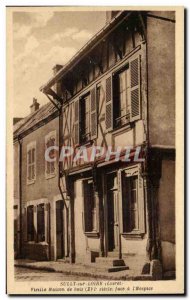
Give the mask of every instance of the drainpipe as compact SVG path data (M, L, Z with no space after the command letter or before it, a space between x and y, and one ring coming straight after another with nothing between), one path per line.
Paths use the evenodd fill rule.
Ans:
M63 177L62 162L59 161L58 164L58 186L62 199L64 203L64 206L66 210L67 226L67 237L66 235L67 241L67 253L64 254L66 255L67 257L69 253L68 248L68 209L63 192L61 186L61 182L60 182L62 175ZM63 126L63 121L62 110L60 107L59 112L59 114L58 119L59 117L58 123L59 121L58 132L59 150L59 157L60 157L62 146Z
M19 136L18 138L19 148L19 257L23 256L22 255L23 250L22 247L22 215L22 141Z

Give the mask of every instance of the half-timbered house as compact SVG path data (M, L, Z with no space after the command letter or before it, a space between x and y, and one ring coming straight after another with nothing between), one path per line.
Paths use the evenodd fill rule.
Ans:
M55 65L53 77L40 88L51 102L40 108L34 98L31 114L14 125L15 214L17 221L16 230L18 242L16 252L23 257L55 260L60 258L69 259L71 263L78 262L98 264L118 258L117 262L122 265L122 258L131 270L148 273L151 262L159 261L164 271L175 271L175 265L175 14L171 12L151 11L108 11L106 25L80 49L66 65ZM53 146L58 146L58 155L55 161L46 161L44 154L47 148Z
M146 263L156 259L161 262L164 270L175 270L175 111L175 16L173 12L156 12L121 11L117 12L108 12L106 25L65 65L59 69L41 89L61 112L61 119L59 131L59 148L61 154L62 146L74 149L72 154L59 163L59 177L64 206L68 214L68 228L69 254L71 262L101 262L102 257L111 258L115 256L126 259L131 268L137 267L141 272ZM96 153L94 161L87 161L85 155L81 155L81 146L87 150L87 155L91 155L95 145L112 151L108 160ZM115 159L115 152L118 147L131 149L127 160L123 159L126 153L121 151L120 156ZM136 149L141 149L140 156L136 157ZM76 155L81 159L75 159Z

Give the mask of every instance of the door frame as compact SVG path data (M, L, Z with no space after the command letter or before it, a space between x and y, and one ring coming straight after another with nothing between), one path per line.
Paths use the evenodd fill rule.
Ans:
M57 259L57 237L56 220L56 203L59 201L63 201L62 197L60 196L62 195L56 195L58 196L54 196L53 201L53 233L52 231L53 237L53 241L54 247L53 245L54 252L54 256L53 254L54 260L55 262ZM63 208L63 234L65 234L65 210L64 205ZM65 254L65 235L63 237L63 251Z

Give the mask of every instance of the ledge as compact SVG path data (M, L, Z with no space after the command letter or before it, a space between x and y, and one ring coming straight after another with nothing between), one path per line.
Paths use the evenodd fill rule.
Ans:
M132 232L130 233L123 233L121 234L123 238L124 237L126 239L141 240L142 240L145 234L145 233L136 232Z
M35 183L36 179L32 180L27 180L27 185L31 185Z
M85 235L90 238L99 238L99 232L85 232Z
M46 180L51 179L55 177L56 177L56 173L54 173L47 175L46 173L45 178Z

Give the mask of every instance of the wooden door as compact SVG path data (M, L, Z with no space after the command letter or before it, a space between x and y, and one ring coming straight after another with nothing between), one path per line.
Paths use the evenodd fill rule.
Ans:
M119 212L118 197L117 180L116 173L112 173L107 176L107 206L108 210L107 214L108 222L107 221L108 227L108 251L118 251L119 243Z

